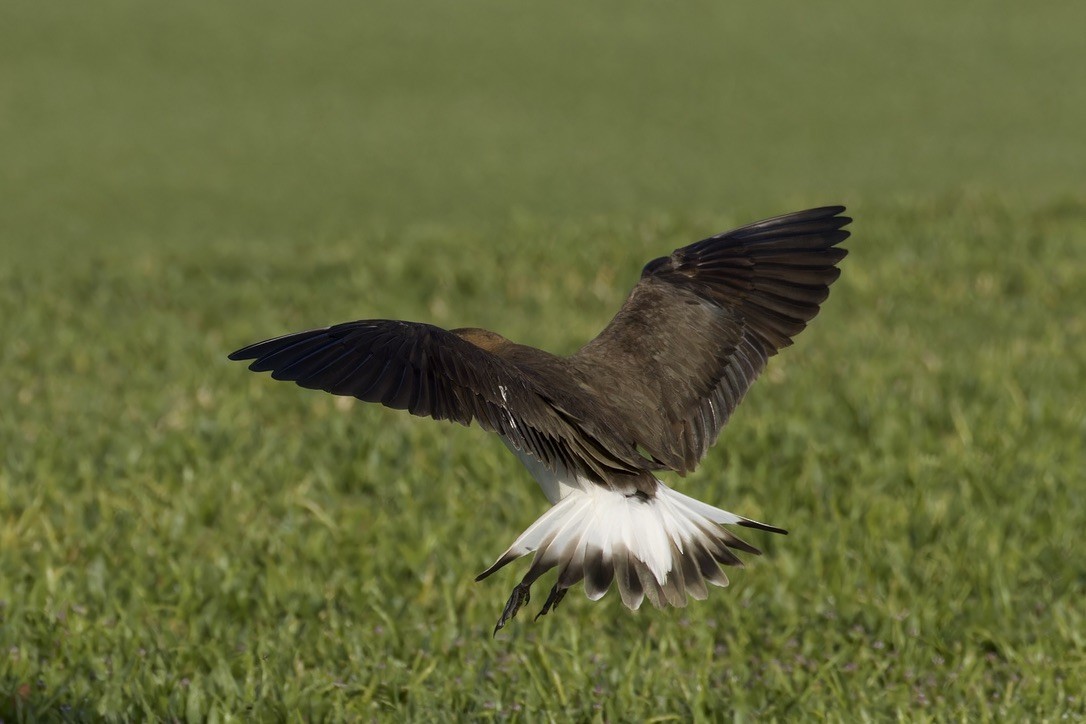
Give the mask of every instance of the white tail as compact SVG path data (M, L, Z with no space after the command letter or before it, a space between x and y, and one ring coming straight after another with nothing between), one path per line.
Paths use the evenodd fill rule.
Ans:
M728 586L728 579L720 565L743 565L732 549L759 554L758 550L720 526L733 524L781 533L787 531L750 520L690 498L659 482L654 496L628 495L596 485L571 491L531 525L493 565L476 578L483 579L514 560L534 551L534 561L518 587L528 587L550 568L559 567L558 579L551 597L559 601L565 590L584 579L587 598L598 601L616 580L623 603L631 609L638 609L646 596L657 607L686 605L688 595L699 601L707 597L706 581L718 586Z

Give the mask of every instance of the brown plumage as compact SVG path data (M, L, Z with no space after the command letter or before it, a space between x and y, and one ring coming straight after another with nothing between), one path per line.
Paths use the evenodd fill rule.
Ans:
M528 599L530 584L552 567L560 573L541 614L555 607L568 588L585 579L587 595L598 600L615 580L625 604L636 609L645 596L656 605L685 605L687 595L705 598L705 582L728 584L720 565L742 565L731 549L759 552L720 526L731 523L783 532L680 495L655 478L653 471L668 469L685 475L697 466L768 359L788 344L818 312L847 252L836 246L848 237L843 207L825 207L772 218L709 238L649 262L621 309L602 333L570 357L560 357L476 328L445 330L428 324L386 320L359 321L283 336L246 347L229 356L235 360L253 360L252 371L271 371L273 378L430 417L480 426L499 435L527 466L555 506L528 529L480 579L530 551L536 558L509 601L496 628L501 628Z

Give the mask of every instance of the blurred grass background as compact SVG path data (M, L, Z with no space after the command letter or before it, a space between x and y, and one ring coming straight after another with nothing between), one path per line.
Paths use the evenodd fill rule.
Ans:
M698 2L665 9L650 3L550 3L528 8L499 2L255 3L39 3L13 0L0 9L4 216L12 233L25 240L102 242L131 237L186 243L194 237L283 237L350 234L379 221L398 227L425 219L487 225L515 210L561 218L607 213L716 212L751 206L772 211L791 204L842 198L853 201L973 191L1020 194L1036 202L1081 187L1086 89L1082 75L1081 3L1049 2L1043 11L1009 2L876 4L851 1L813 7L796 1L740 5Z
M1086 342L1086 94L1082 4L942 3L593 4L421 3L12 3L0 5L0 471L0 713L7 719L492 719L1053 718L1086 716L1086 567L1083 563ZM787 539L753 538L767 552L706 601L683 610L626 612L613 595L594 605L577 594L536 625L523 616L496 642L488 634L517 574L475 585L472 580L546 505L520 464L486 435L273 383L224 360L236 346L278 333L354 318L386 316L493 328L517 340L567 353L603 327L648 259L721 229L796 207L844 201L857 219L843 276L813 329L772 363L685 492L793 531Z

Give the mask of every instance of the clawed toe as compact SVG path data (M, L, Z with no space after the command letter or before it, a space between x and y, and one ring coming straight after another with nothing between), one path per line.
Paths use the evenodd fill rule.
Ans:
M512 619L523 605L529 603L530 599L530 584L521 583L515 586L509 599L494 629L494 635L505 626L508 621Z
M564 588L559 589L557 582L552 588L548 597L543 606L535 618L536 621L542 616L555 609L564 597L568 589Z

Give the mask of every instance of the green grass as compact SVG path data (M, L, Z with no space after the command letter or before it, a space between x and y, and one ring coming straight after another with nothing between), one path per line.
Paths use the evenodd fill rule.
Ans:
M482 323L529 342L567 351L602 326L650 255L739 218L518 226L489 237L442 229L406 235L378 254L379 236L262 249L243 243L170 252L150 247L135 255L107 250L2 274L4 465L0 474L0 685L9 707L41 714L203 717L209 712L278 716L411 715L628 717L754 715L1025 717L1083 711L1086 694L1086 569L1077 548L1086 512L1081 503L1086 404L1080 392L1086 357L1086 205L1017 212L997 202L956 202L924 206L859 209L852 255L824 313L755 387L706 464L682 488L703 499L791 529L787 539L756 535L767 555L733 576L733 586L683 610L626 612L613 594L593 605L578 593L538 624L522 617L497 641L488 634L517 573L474 584L471 579L545 508L541 493L495 438L272 382L224 359L225 352L252 339L320 323L389 313L446 324Z
M34 0L6 0L0 8L0 101L0 214L21 241L105 244L132 237L162 245L235 236L287 239L349 235L379 222L393 228L422 219L449 219L473 228L518 211L564 217L614 213L701 213L752 206L771 211L797 204L901 196L928 198L967 189L985 194L1013 191L1041 204L1081 187L1086 145L1086 84L1080 82L1086 9L1076 0L1050 0L1042 10L1007 0L900 3L730 3L696 0L671 9L641 0L559 1L524 7L498 0L330 3L251 2L150 4L127 0L42 5Z
M1086 91L1070 78L1083 61L1079 5L1056 2L1042 15L1019 5L771 7L661 9L562 3L527 10L497 3L330 6L189 3L166 9L116 1L68 8L18 2L0 8L0 255L0 719L324 719L677 720L766 719L1053 720L1086 717L1086 573L1080 537L1086 526L1086 203L1081 184ZM489 633L522 565L477 585L471 580L546 508L543 495L498 439L274 382L224 358L235 347L275 334L343 320L385 316L492 328L520 341L568 353L604 326L648 259L722 228L800 206L841 200L855 216L852 252L821 316L757 383L701 469L677 485L697 498L790 529L789 537L748 534L766 553L687 610L626 612L613 592L595 604L575 590L556 613L532 624L527 610L495 641Z

